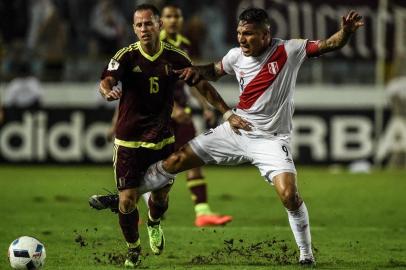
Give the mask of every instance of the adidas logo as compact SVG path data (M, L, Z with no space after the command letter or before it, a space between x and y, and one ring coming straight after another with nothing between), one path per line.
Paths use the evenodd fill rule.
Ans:
M138 65L135 67L134 67L132 71L135 72L142 72L142 71Z

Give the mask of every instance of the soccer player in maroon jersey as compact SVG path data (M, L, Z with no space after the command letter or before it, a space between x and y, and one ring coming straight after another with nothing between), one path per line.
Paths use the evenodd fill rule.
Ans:
M113 164L117 188L119 192L118 216L121 229L128 246L127 258L124 266L134 268L139 264L141 248L138 230L138 222L139 218L137 203L141 194L150 191L148 219L147 224L150 246L154 254L159 255L164 248L165 240L161 226L160 219L168 207L168 193L174 180L161 183L154 181L145 181L145 175L149 166L153 163L170 155L173 151L175 139L170 125L174 96L175 83L180 79L171 70L185 68L191 66L191 62L186 53L168 43L160 41L159 34L162 23L159 12L154 5L143 4L136 7L134 14L134 22L133 27L139 41L120 50L113 56L102 75L99 89L102 96L108 101L120 99L114 146L114 152ZM217 109L223 114L230 109L212 86L206 80L199 80L195 85L199 92ZM249 123L235 115L227 119L232 127L249 130ZM122 84L122 89L114 88L119 80Z
M191 193L192 200L195 204L194 208L196 216L194 224L199 227L208 226L217 226L224 225L233 220L231 216L213 213L208 203L207 192L207 185L200 166L187 171L187 185ZM192 120L191 109L188 105L188 96L185 91L185 81L178 81L175 86L174 105L172 115L172 121L175 137L175 150L177 150L182 146L195 137L196 133L195 127ZM183 22L182 10L177 6L173 4L163 6L161 19L163 23L163 28L160 33L160 39L188 53L191 45L187 38L180 34ZM192 87L189 92L198 100L203 111L204 119L212 125L215 123L215 115L201 95ZM108 132L108 136L109 142L114 136L118 113L116 108L112 121L112 125ZM109 200L104 207L97 200L99 210L103 208L110 208ZM150 193L146 193L142 195L148 205ZM96 197L91 197L91 203L98 199ZM112 207L116 209L117 202L112 201L115 205Z

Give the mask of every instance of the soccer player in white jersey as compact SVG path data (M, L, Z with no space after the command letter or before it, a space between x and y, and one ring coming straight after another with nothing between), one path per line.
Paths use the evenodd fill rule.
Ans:
M144 178L144 185L157 185L171 181L177 173L206 164L234 165L249 162L256 166L264 178L273 185L287 211L289 222L300 253L299 263L305 265L316 264L312 251L308 211L298 191L295 168L290 147L290 138L292 126L293 104L293 94L298 70L303 61L309 57L314 57L343 47L358 28L363 25L362 17L353 10L342 18L341 29L326 40L311 41L302 39L283 40L271 37L269 17L264 9L250 8L240 13L237 31L237 37L240 47L231 49L219 62L203 66L190 67L177 71L182 79L197 81L201 79L215 80L227 74L234 74L240 86L239 103L235 109L223 114L224 121L235 114L253 124L250 131L248 127L241 129L233 127L226 121L218 127L198 136L166 159L150 166Z

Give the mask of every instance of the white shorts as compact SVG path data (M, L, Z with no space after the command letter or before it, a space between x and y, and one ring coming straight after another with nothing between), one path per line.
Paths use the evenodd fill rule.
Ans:
M200 135L191 140L189 144L195 153L207 164L231 165L235 165L249 162L257 167L265 180L271 183L274 176L284 172L290 172L296 174L295 166L292 157L290 145L290 135L263 137L251 137L246 134L238 135L230 127L229 122L225 122L219 126Z

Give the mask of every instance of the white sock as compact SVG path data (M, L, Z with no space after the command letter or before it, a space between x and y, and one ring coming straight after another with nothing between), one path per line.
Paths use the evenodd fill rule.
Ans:
M163 161L161 160L156 163L156 168L158 172L167 177L173 179L176 177L176 174L172 174L166 171L163 167Z
M168 172L164 169L162 165L162 161L159 161L159 162L152 164L147 170L144 176L140 186L138 187L138 191L142 194L147 192L156 190L164 187L169 184L172 184L176 175Z
M308 212L305 203L303 202L300 207L296 210L292 211L287 209L288 216L290 225L295 239L300 251L300 260L308 258L313 258L311 246L311 239L309 219Z

